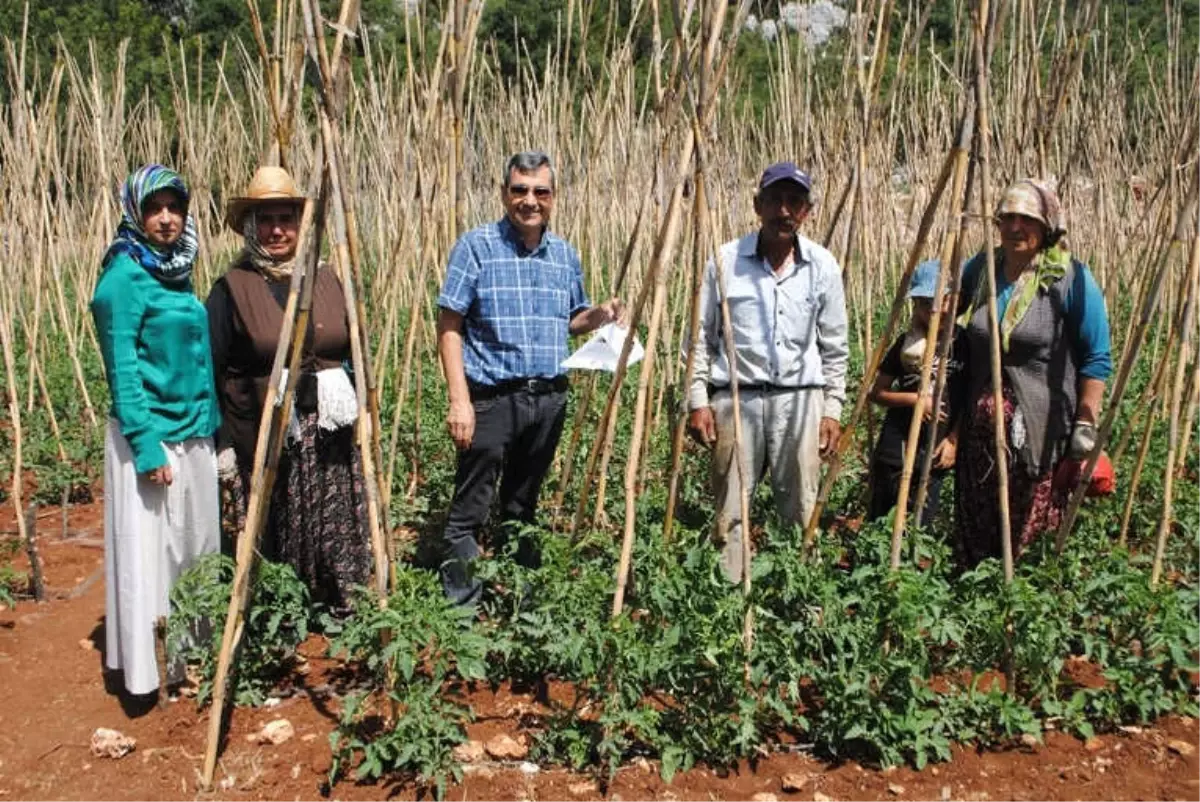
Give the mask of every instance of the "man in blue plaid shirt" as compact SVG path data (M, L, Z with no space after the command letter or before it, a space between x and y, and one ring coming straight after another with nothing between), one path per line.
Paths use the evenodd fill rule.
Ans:
M444 535L445 557L440 573L447 597L461 604L476 604L482 585L471 575L470 564L480 553L476 533L487 521L498 480L502 523L532 523L542 483L553 458L565 422L567 378L561 364L568 355L568 335L586 334L623 316L623 304L615 298L592 308L584 290L580 258L572 246L548 230L555 192L555 175L548 155L533 150L512 155L505 168L501 193L506 215L497 222L483 225L463 235L453 247L438 304L438 348L449 391L448 431L459 450L455 490ZM535 542L520 538L516 556L520 564L535 568L540 558ZM512 532L501 525L495 545L499 550Z

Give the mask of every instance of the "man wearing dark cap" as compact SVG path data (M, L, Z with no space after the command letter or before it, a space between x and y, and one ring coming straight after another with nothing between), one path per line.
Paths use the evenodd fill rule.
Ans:
M695 350L695 373L689 389L689 432L702 444L713 447L712 476L716 496L718 540L723 542L722 568L730 581L739 582L742 576L741 486L736 458L742 459L750 494L767 467L778 514L786 522L805 523L815 505L822 459L831 454L838 440L848 358L847 323L840 266L829 251L799 234L799 228L812 209L812 180L792 162L782 162L769 167L761 177L753 205L762 223L758 231L722 245L716 263L710 261L701 291L700 324L692 345ZM741 428L740 454L734 449L731 383L736 381L739 389ZM734 357L727 353L721 310L721 288L728 299Z

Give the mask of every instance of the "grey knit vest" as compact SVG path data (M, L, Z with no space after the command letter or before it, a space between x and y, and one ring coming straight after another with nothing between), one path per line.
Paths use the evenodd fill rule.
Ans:
M1051 469L1064 452L1073 425L1077 404L1077 364L1074 345L1065 323L1065 296L1078 266L1073 258L1063 277L1046 288L1039 288L1037 296L1010 335L1008 350L1001 354L1003 384L1012 389L1025 424L1026 440L1018 452L1019 461L1030 476L1041 476ZM979 302L966 325L970 359L968 367L971 406L981 395L991 389L991 355L987 303ZM964 268L964 276L974 272L975 280L962 288L962 299L972 299L979 283L985 281L986 255L981 251ZM996 263L997 273L1003 269L998 252ZM980 298L986 298L986 290L981 290Z

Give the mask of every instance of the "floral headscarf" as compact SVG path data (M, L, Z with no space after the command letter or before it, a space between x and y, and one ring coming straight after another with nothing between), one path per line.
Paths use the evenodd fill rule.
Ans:
M996 209L995 216L997 220L1007 214L1018 214L1038 220L1046 227L1046 248L1056 245L1066 233L1067 227L1060 200L1054 190L1045 182L1032 179L1023 179L1009 186L1002 195Z
M151 164L138 169L127 177L121 189L122 219L103 259L104 267L118 254L126 254L159 280L171 286L187 286L190 282L190 276L198 251L198 242L194 218L190 214L186 214L184 229L178 240L166 249L151 242L144 228L142 205L154 193L164 189L175 191L186 205L190 199L190 193L182 177L177 172L158 164Z

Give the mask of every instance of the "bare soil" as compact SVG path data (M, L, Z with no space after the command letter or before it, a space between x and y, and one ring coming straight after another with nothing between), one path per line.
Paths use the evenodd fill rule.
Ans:
M50 600L0 611L0 799L313 799L328 795L342 799L413 799L428 796L409 783L361 785L347 780L328 790L329 741L339 707L340 672L337 663L324 657L325 640L313 636L303 649L309 660L293 678L295 693L272 709L237 709L233 713L213 792L200 791L198 785L209 715L187 698L160 708L135 705L106 689L103 678L104 608L102 507L93 504L70 508L66 536L58 510L43 510L37 526ZM604 794L589 776L549 766L527 773L516 763L483 763L470 766L462 784L449 788L447 799L748 799L756 794L772 794L782 801L823 799L1192 799L1200 796L1196 746L1200 738L1196 720L1170 717L1151 727L1136 728L1084 742L1058 732L1048 733L1044 744L991 751L956 747L952 761L916 771L905 767L881 772L850 762L830 765L802 752L772 754L724 773L699 766L663 784L654 762L638 762L622 769ZM474 689L468 697L478 720L468 728L473 739L485 740L501 732L521 738L523 725L540 707L533 695L503 687ZM116 729L138 740L135 751L119 760L93 757L88 749L91 735L98 726ZM294 724L295 736L277 747L247 741L265 723L281 716ZM0 537L14 537L16 527L10 508L0 515ZM784 792L783 777L800 786L797 792Z

